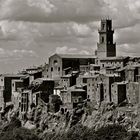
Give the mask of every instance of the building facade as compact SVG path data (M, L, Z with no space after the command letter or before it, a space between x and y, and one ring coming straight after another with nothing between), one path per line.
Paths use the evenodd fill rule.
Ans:
M59 78L65 75L64 70L68 68L73 71L80 71L80 66L84 65L95 64L95 59L96 57L92 55L80 55L64 54L56 54L52 55L49 59L49 68L48 73L49 73L48 77L54 79L61 79Z

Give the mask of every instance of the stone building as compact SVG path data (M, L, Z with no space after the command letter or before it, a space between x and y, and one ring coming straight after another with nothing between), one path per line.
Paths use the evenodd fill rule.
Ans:
M123 81L124 82L116 82L111 85L111 90L112 102L113 102L118 105L119 104L123 102L123 101L127 99L127 93L126 88L127 82Z
M119 68L114 66L115 67L109 67L105 68L105 73L108 74L112 74L116 73L117 74L116 70L120 69Z
M102 70L104 68L114 67L118 67L122 68L126 66L129 60L129 57L110 57L106 58L100 59L100 62L99 62Z
M41 78L37 78L39 79L34 80L28 88L29 89L25 89L21 90L21 94L20 92L21 98L20 96L21 100L20 102L21 106L20 104L21 112L23 113L29 111L30 111L32 104L35 106L37 106L40 101L40 100L44 103L48 103L49 101L49 95L52 95L53 94L54 86L54 81L51 79Z
M64 75L65 75L64 70L64 69L71 68L70 70L74 71L78 71L80 70L80 66L83 65L93 64L95 63L95 59L96 57L92 55L82 55L66 54L55 54L50 57L49 58L49 67L48 71L49 75L48 76L49 78L58 79Z
M20 106L21 94L21 90L25 88L23 82L23 80L12 80L12 102L14 105L14 109L16 109Z
M93 102L98 104L98 105L103 101L107 103L112 101L111 92L111 84L115 82L119 82L123 80L122 79L119 75L115 74L98 74L94 75L88 75L83 77L86 78L87 92L87 99L88 99Z
M82 103L87 97L86 89L85 91L83 88L83 86L78 86L74 85L76 86L71 87L66 90L65 89L60 92L62 93L60 93L63 104L62 108L63 107L67 109L70 110L76 107L78 103Z
M66 75L64 75L62 76L60 81L60 85L66 88L69 87L76 85L76 80L79 74L79 72L77 71L72 71L72 72Z
M126 81L132 82L136 82L137 80L137 75L140 75L140 65L138 64L133 65L135 64L131 65L128 65L125 69L125 77Z
M32 102L33 103L32 91L30 90L25 90L21 91L21 96L20 107L20 111L21 113L25 113L29 111L30 111L31 107Z
M30 76L29 77L29 84L33 83L31 82L38 78L42 78L43 74L42 76L43 70L43 68L41 67L32 67L34 68L29 68L21 72L22 74Z
M31 89L33 94L39 94L38 97L40 97L43 101L47 103L48 101L49 103L49 95L52 95L54 91L54 80L46 78L39 78L35 80L31 83L31 84L29 88L30 89Z
M140 97L140 87L139 89L140 86L138 82L129 82L127 85L126 89L127 95L127 99L129 104L130 103L134 105L140 103L140 99L139 101Z
M99 72L100 70L100 65L94 64L90 64L90 71Z
M107 103L110 102L112 102L111 91L111 87L112 83L117 82L118 82L122 81L121 77L115 74L101 74L94 80L96 80L95 83L95 90L97 95L96 98L97 103L99 104L103 101Z
M97 92L95 87L97 83L96 79L97 81L98 75L93 75L95 76L87 76L87 100L88 98L91 102L95 102L96 104Z
M42 70L42 77L47 78L48 78L48 74L49 64L46 64L46 62Z
M3 112L5 107L4 97L3 92L4 94L4 87L2 85L0 88L0 112Z
M3 95L4 101L5 103L10 102L11 102L12 92L12 80L17 79L18 80L22 78L23 77L25 77L25 75L13 74L4 74L0 76L0 87L2 87L3 91Z

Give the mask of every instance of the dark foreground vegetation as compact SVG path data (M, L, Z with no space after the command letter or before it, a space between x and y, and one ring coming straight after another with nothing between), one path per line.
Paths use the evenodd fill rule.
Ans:
M50 133L45 135L44 138L46 140L139 140L140 138L138 134L138 132L128 132L123 126L114 124L115 125L110 125L101 128L96 131L92 128L88 128L84 126L80 125L76 125L68 130L68 132L62 133Z
M96 131L92 128L88 128L79 124L76 125L71 128L66 132L56 133L57 132L48 133L44 134L41 139L35 133L35 131L32 131L21 127L21 122L18 120L14 120L9 124L7 125L1 130L0 135L0 140L140 140L140 138L138 134L138 132L128 132L125 128L124 126L118 125L115 124L106 126L101 128Z
M32 131L25 128L22 128L21 126L21 122L19 120L15 119L16 120L12 120L11 123L10 123L7 125L2 129L1 128L0 136L0 140L41 140L38 138L39 137L35 135L33 131L32 133Z

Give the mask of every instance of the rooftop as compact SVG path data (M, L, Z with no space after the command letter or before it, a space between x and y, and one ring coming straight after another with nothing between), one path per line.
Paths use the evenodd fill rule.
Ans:
M53 88L56 89L64 89L64 86L59 85L59 86Z
M119 68L120 67L113 66L111 67L106 67L107 70L115 70Z
M23 77L21 78L26 77L26 75L18 74L1 74L0 76L3 77Z
M52 56L57 55L62 58L95 58L97 57L93 55L89 55L75 54L55 54Z
M81 87L75 86L73 86L68 89L72 92L86 92L84 91L86 90L82 89L82 85Z
M119 77L119 75L115 73L113 74L103 74L104 76L109 77Z
M90 64L90 66L100 67L100 65L96 64Z
M68 75L64 75L60 78L69 78L73 76L70 74L66 74Z
M121 82L114 82L114 84L120 85L124 85L128 83L127 81L123 81Z
M127 58L130 58L125 56L124 56L121 56L117 57L109 57L103 58L99 61L116 61L123 60Z

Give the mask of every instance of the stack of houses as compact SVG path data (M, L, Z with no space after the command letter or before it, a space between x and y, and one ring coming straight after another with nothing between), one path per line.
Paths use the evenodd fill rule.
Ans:
M16 109L19 108L21 113L25 113L31 110L33 106L37 106L40 102L45 104L49 103L50 95L57 95L61 97L62 103L61 108L65 109L70 110L76 107L79 103L90 102L94 102L94 104L99 105L103 102L110 103L108 102L113 102L117 105L125 101L132 105L140 103L140 57L136 57L116 56L116 43L114 43L113 38L114 30L112 30L112 20L108 19L102 19L101 22L101 26L99 30L99 43L97 43L97 50L95 51L95 55L86 55L64 54L55 54L49 57L49 63L42 67L35 67L27 69L23 71L19 74L14 75L4 74L0 76L0 111L3 111L5 107L13 103Z

